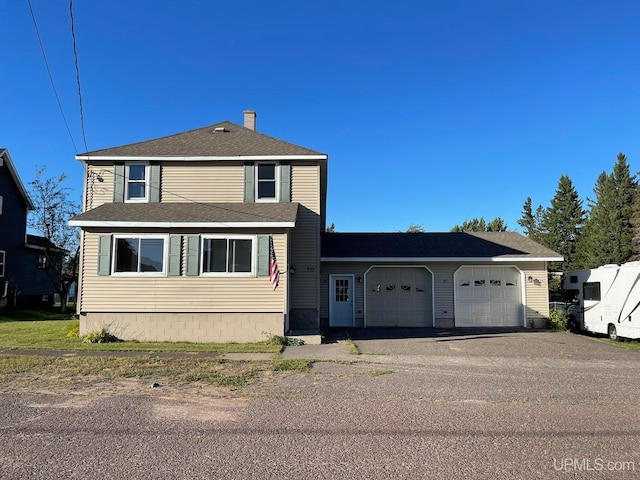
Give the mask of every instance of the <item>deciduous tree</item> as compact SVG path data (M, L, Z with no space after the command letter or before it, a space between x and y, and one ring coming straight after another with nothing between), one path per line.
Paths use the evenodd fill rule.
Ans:
M70 285L77 279L77 267L79 236L79 232L77 228L69 226L69 219L80 211L79 205L69 200L69 188L63 185L67 175L63 174L56 178L44 178L46 166L36 171L35 179L30 184L30 195L35 208L29 215L28 224L29 228L45 238L44 254L47 266L45 270L52 284L61 299L61 310L65 312Z

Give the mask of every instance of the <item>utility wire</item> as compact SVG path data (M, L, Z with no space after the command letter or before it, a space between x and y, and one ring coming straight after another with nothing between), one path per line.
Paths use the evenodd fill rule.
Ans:
M45 51L31 2L31 0L27 0L36 34L43 58L46 69L57 103L70 139L74 149L75 153L79 153L75 143L69 126L60 100L50 69Z
M85 152L89 151L87 144L84 120L82 94L81 89L80 76L77 51L73 11L73 0L69 0L69 7L71 27L71 32L73 44L73 52L75 65L76 77L78 93L79 102L80 118L81 129Z

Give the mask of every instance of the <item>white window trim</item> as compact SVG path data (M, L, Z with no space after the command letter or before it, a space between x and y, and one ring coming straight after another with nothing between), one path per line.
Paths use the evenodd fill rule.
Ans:
M6 251L1 251L0 249L0 257L2 261L0 263L0 278L4 277L5 276L6 264Z
M168 235L146 234L117 234L113 236L113 242L111 256L111 276L134 277L166 277L168 269ZM116 272L116 263L117 239L123 239L121 238L152 239L163 239L163 267L161 272Z
M125 184L124 201L127 203L149 203L149 194L150 184L149 180L150 170L150 165L147 163L139 164L141 163L125 163ZM145 167L145 177L144 181L145 189L145 197L135 198L129 198L129 168L132 166L139 166L142 165ZM132 182L139 183L143 183L139 181L135 180Z
M278 203L280 200L280 162L255 162L255 186L254 184L255 191L255 203ZM259 192L259 177L258 173L259 169L259 165L275 165L275 197L271 198L264 198L262 199L258 198Z
M199 265L199 272L201 276L220 277L257 277L257 235L211 234L209 235L202 235L201 239ZM244 240L248 239L252 241L251 256L251 272L204 272L203 264L204 254L204 242L208 239L223 239L232 240L236 239L240 240ZM227 257L229 252L227 247ZM226 263L228 266L228 257Z

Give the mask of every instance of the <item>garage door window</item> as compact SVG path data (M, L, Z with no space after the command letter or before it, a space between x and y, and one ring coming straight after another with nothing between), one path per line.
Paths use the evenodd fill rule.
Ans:
M401 285L401 291L406 292L411 292L411 286L409 285Z
M490 280L490 285L493 286L500 286L502 285L502 281L500 280Z
M417 293L421 293L425 292L425 289L424 285L416 285L415 290Z
M395 291L395 287L397 286L394 285L387 285L386 287L386 291L389 292L393 292Z
M485 284L485 280L475 280L474 282L474 286L484 286Z

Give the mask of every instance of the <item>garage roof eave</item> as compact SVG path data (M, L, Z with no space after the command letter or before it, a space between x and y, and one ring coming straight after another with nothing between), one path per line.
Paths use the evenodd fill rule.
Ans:
M542 262L563 261L564 257L546 257L524 256L507 256L503 257L321 257L321 262L357 262L361 263L366 262L401 263L454 263L475 262L479 263L483 262L500 263L525 262Z

